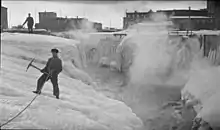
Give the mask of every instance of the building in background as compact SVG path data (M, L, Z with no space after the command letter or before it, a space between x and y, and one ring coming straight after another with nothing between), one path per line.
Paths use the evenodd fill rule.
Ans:
M100 23L94 22L90 22L88 19L84 18L79 18L78 16L75 18L69 18L57 17L57 14L54 12L39 12L39 23L35 24L35 28L42 29L46 29L51 31L55 31L59 32L60 31L64 31L80 29L87 29L91 28L92 29L96 29L97 31L101 31L102 29L102 24Z
M209 17L207 9L196 10L192 10L189 8L190 9L180 10L159 10L155 12L154 12L151 10L147 12L137 12L139 11L131 12L126 12L126 17L123 18L123 29L127 29L129 26L145 21L145 22L153 20L151 18L151 17L153 14L158 13L163 13L169 19L172 21L173 21L175 27L179 30L193 30L208 29L212 29L213 27L213 23L212 25L213 19L214 18Z
M94 22L93 23L93 28L94 28L98 31L102 31L102 23Z
M214 19L213 24L215 29L220 29L220 1L218 0L207 0L207 5L208 15Z
M54 12L48 12L44 11L46 12L39 12L39 23L37 23L35 24L35 28L38 28L50 30L52 29L53 30L58 27L55 26L57 26L56 22L57 14Z
M53 19L57 17L57 14L54 12L48 12L44 11L46 12L39 12L39 23L43 23L45 20L49 19Z
M194 10L190 9L190 6L189 9L175 10L176 9L172 10L159 10L155 12L161 13L159 12L166 14L168 17L173 16L208 16L208 11L206 9Z
M196 10L192 10L191 11L190 6L188 10L160 10L156 12L163 13L173 22L176 29L181 30L195 30L208 29L212 29L213 27L213 23L212 25L213 20L212 18L208 16L208 12L207 9Z
M2 6L1 7L1 31L3 29L7 29L8 27L8 19L7 8Z
M115 32L122 31L122 29L115 28L109 27L104 27L106 28L102 29L102 32Z
M153 12L151 9L150 11L146 12L140 12L136 11L132 12L126 12L126 15L123 19L123 29L126 29L130 26L144 21L148 21L152 19L150 17Z

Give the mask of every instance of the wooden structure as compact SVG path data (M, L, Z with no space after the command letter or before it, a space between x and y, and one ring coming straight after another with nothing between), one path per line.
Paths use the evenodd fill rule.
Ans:
M203 32L205 33L195 33L199 38L201 45L202 50L203 48L203 56L208 58L214 65L219 65L220 63L220 32L214 31L209 31L209 33L207 32L208 33Z
M168 34L168 35L173 36L188 36L193 35L192 31L183 31L175 30L171 30L173 31L169 31Z
M203 56L208 58L212 63L216 65L220 65L220 31L204 30L206 31L183 31L173 30L175 31L170 31L168 35L171 37L187 36L191 37L196 35L199 39L201 46L200 46L203 52Z
M6 7L1 6L1 31L3 31L3 29L7 29L8 27L8 16L7 11L8 11Z

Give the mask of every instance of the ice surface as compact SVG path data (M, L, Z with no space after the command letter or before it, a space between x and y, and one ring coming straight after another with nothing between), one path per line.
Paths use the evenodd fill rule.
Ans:
M69 62L65 62L64 69L65 72L63 72L69 76L69 77L80 80L86 84L96 86L94 82L93 81L93 80L87 73L82 70L78 68L70 61Z
M11 128L29 129L27 128L49 129L94 130L131 130L139 128L142 124L140 119L122 102L110 99L95 91L92 87L87 85L79 80L71 78L64 72L60 74L59 82L61 94L60 96L60 100L55 99L52 95L52 86L50 83L46 83L43 90L42 95L38 97L34 103L22 114L17 118L3 128ZM35 90L36 85L36 81L40 74L36 69L29 68L28 72L25 72L26 67L32 57L36 57L36 62L32 63L41 68L45 65L45 61L50 55L50 49L57 46L61 51L61 55L64 59L64 65L69 65L65 63L66 60L68 64L72 59L77 60L80 62L76 45L77 41L55 37L29 34L17 34L3 33L1 41L2 43L2 57L0 93L0 122L3 123L11 118L27 105L35 95L30 91ZM66 46L74 48L71 53L65 53ZM73 66L71 66L70 71L77 72L73 69L72 71Z
M212 65L210 61L203 57L200 48L200 44L197 37L189 38L169 37L167 27L171 22L157 20L154 22L149 22L137 24L126 30L117 33L126 33L129 35L121 41L116 50L111 47L117 43L112 33L93 33L87 34L80 32L70 32L60 35L75 36L70 38L74 40L52 37L47 41L48 36L8 34L3 34L3 59L4 65L2 71L2 79L3 85L0 93L5 105L1 107L2 111L16 112L20 105L24 105L33 94L24 94L23 90L19 89L16 85L23 86L28 93L35 88L35 83L34 79L38 79L36 70L30 69L28 73L24 73L18 70L28 61L19 60L37 56L36 64L42 66L49 55L48 51L51 46L58 46L61 50L61 56L64 60L64 72L60 75L61 93L61 101L57 102L53 98L41 96L35 106L30 109L25 116L17 119L23 123L15 122L11 127L20 125L22 129L34 127L39 128L61 128L59 123L63 125L62 129L73 127L77 124L81 124L85 123L84 128L97 130L100 129L132 129L140 124L140 117L145 126L144 130L149 130L153 129L162 130L170 129L173 126L178 126L179 129L184 130L190 129L195 113L191 110L183 108L181 117L173 114L175 110L171 107L163 108L165 102L180 100L181 95L183 99L188 97L187 105L193 105L197 113L197 117L201 117L210 124L214 128L219 126L219 109L219 86L220 84L218 78L220 74L219 68ZM98 48L95 61L97 62L101 59L119 68L122 64L122 69L127 72L129 78L130 84L124 87L124 91L121 96L122 100L126 103L139 118L131 112L132 111L121 102L109 99L93 90L94 81L88 74L83 71L85 56L82 52L90 50L92 48ZM46 83L43 95L50 95L52 86ZM53 126L52 124L54 120L47 120L40 116L47 115L57 119ZM2 120L8 119L7 112L4 112ZM21 119L30 119L31 122L36 121L36 123L31 123ZM15 104L17 107L9 107ZM19 80L17 79L16 75L19 75ZM204 31L202 34L209 33ZM92 86L85 85L90 83ZM13 49L13 53L9 52ZM99 39L106 39L101 41ZM47 113L43 111L45 109ZM14 97L20 101L19 102Z

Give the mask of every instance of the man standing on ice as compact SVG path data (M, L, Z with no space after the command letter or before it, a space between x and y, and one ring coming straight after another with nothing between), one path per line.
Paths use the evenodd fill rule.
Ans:
M33 33L33 29L34 21L33 16L32 18L30 13L29 12L28 16L22 26L23 26L27 23L28 28L28 32L31 33Z
M35 92L33 93L40 94L43 87L44 83L50 79L53 85L53 95L56 96L57 99L59 99L59 93L58 80L58 76L59 74L62 70L62 62L60 58L58 56L59 51L57 49L53 49L51 50L52 56L52 57L48 59L48 61L45 67L45 68L42 69L41 72L44 73L38 80L37 85L36 91L32 91ZM52 76L50 78L46 73L48 73Z

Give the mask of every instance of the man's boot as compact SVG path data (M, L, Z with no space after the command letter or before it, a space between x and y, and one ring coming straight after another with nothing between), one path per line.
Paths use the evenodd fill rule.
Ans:
M39 91L31 91L36 94L41 94L41 92Z

